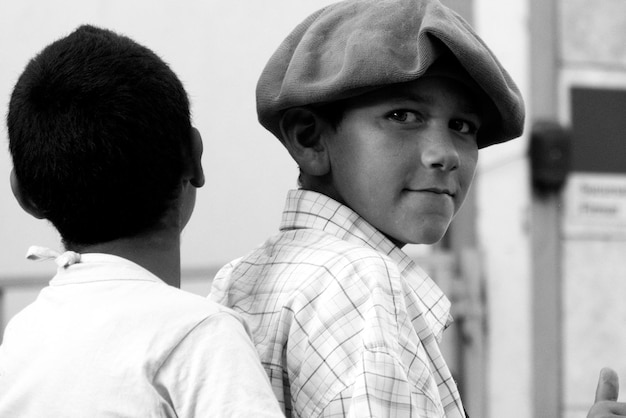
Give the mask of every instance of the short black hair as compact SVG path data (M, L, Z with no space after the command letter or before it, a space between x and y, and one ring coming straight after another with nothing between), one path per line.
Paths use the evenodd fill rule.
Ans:
M126 37L105 29L84 25L65 37L50 44L30 61L19 78L11 96L7 119L9 142L15 173L23 192L41 214L57 228L66 247L78 247L135 235L156 225L178 195L186 156L190 148L191 128L188 97L182 83L165 62L149 49Z
M347 100L338 100L336 101L322 104L314 105L310 106L311 110L317 114L321 118L332 128L335 130L337 130L342 121L348 106Z

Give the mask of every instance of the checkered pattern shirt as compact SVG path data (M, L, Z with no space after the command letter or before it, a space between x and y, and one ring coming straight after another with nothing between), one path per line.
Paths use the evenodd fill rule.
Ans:
M450 323L449 302L433 281L404 253L382 234L349 208L323 195L309 191L289 191L279 234L271 238L256 250L221 269L214 280L210 297L242 314L252 331L254 341L276 394L288 417L465 417L457 387L441 354L438 343L444 328Z

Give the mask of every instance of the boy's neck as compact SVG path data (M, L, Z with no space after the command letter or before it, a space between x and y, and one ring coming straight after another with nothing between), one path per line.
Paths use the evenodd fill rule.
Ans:
M129 260L143 267L158 277L169 285L180 288L181 269L180 258L180 236L178 233L174 234L167 234L169 232L161 231L158 233L150 233L128 238L122 238L107 242L84 246L77 250L77 252L84 253L101 253L115 255Z

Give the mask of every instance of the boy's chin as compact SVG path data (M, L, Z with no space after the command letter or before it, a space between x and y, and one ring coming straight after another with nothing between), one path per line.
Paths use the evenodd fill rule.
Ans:
M440 234L436 235L428 235L406 243L415 244L429 245L438 243L443 237L444 234Z
M387 235L388 238L396 244L400 248L407 244L417 244L426 245L435 244L441 240L445 234L446 230L434 230L420 231L414 234L404 234L401 236L394 237L394 236Z

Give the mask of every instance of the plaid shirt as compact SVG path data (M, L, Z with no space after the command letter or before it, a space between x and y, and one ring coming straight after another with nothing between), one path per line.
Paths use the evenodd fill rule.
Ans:
M271 238L256 250L224 267L215 277L210 297L240 313L248 323L256 346L276 394L288 417L465 417L457 387L437 345L444 328L450 323L449 302L433 281L404 253L382 234L349 208L323 195L309 191L297 190L289 193L279 234Z

